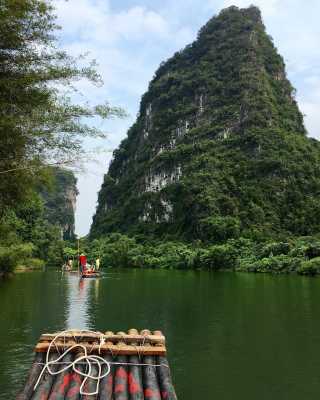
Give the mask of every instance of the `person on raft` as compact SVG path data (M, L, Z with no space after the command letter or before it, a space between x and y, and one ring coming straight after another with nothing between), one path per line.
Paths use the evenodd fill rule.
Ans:
M81 270L81 273L85 273L87 269L87 258L82 252L81 255L79 257L80 266Z
M68 269L71 270L72 270L73 266L73 260L70 258L68 261Z
M100 265L100 257L97 257L95 261L95 267L96 271L99 271Z

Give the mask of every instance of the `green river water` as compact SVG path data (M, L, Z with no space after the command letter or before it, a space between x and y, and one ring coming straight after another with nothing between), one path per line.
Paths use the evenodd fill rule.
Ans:
M85 328L97 330L127 330L133 327L163 330L167 338L168 356L179 400L217 399L222 400L303 400L319 399L320 390L320 320L319 315L320 293L320 279L304 278L293 276L278 276L246 274L173 271L158 271L114 270L106 272L100 280L84 280L80 285L78 277L54 272L21 273L10 280L0 283L0 399L13 399L21 386L32 359L32 349L41 333L72 328Z

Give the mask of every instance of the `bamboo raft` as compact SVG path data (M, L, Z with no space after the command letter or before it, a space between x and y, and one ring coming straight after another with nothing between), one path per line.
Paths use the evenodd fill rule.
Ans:
M85 399L114 400L177 400L171 377L170 370L166 355L165 336L159 331L143 330L139 332L135 329L130 329L128 333L122 332L115 333L108 331L104 333L87 331L68 331L51 334L42 334L35 348L35 358L23 389L17 396L15 400L60 400L64 399L73 400ZM49 362L51 373L49 371L47 361ZM87 360L92 361L90 366Z
M81 278L86 279L91 278L95 278L100 277L100 272L98 271L94 271L96 272L91 272L83 273L81 274Z

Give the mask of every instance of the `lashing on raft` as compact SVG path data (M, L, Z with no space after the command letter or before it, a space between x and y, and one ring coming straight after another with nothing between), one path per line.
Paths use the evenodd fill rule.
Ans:
M116 399L129 400L173 400L177 399L172 382L165 343L165 338L161 331L155 331L143 330L139 332L135 329L130 329L128 333L122 332L115 333L108 331L104 333L100 332L73 330L41 335L35 349L35 357L26 382L21 392L17 396L16 400L58 400L66 399L70 400L87 399L112 400Z

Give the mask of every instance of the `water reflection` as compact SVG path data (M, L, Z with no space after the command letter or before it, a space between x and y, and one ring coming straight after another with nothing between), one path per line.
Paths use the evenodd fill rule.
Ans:
M70 275L70 273L67 277L68 290L67 299L67 308L66 329L90 329L89 308L89 303L91 298L91 294L92 288L94 282L89 279L81 279L80 280L78 276Z
M100 279L95 279L94 282L94 291L95 301L97 302L99 298L99 293Z

